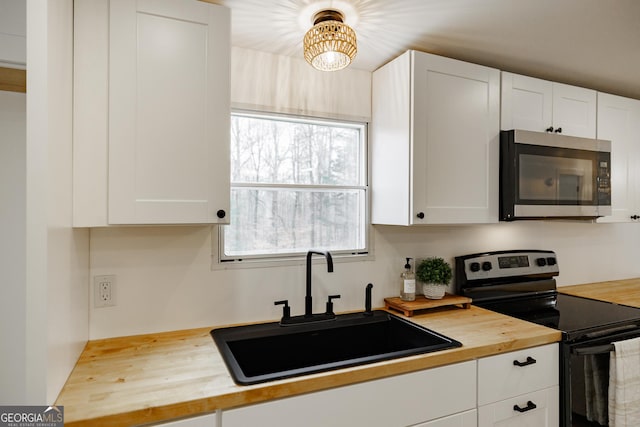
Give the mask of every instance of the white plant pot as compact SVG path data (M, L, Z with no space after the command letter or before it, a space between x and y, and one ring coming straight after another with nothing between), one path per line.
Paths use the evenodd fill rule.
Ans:
M430 283L423 283L423 292L425 297L429 299L441 299L444 297L445 293L447 287L443 285Z

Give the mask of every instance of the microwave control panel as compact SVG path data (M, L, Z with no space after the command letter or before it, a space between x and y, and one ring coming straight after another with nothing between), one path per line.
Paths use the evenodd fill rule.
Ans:
M600 152L598 158L598 174L597 181L598 203L600 205L611 205L611 190L610 177L611 173L610 164L611 164L610 157L610 153L606 152Z

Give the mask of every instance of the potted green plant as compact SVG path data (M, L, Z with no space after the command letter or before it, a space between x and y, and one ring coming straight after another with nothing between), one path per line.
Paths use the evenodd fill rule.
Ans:
M433 299L440 299L444 296L446 288L452 277L452 270L450 265L443 258L437 257L430 257L423 260L419 263L415 273L418 280L423 283L423 291L426 298Z

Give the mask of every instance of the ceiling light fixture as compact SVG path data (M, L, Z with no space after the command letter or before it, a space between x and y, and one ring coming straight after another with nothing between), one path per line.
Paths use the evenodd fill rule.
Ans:
M336 71L345 68L351 63L357 52L357 48L356 35L354 30L343 22L344 18L343 14L336 10L328 9L316 13L314 20L314 26L305 34L303 43L304 49L304 56L307 62L320 71Z

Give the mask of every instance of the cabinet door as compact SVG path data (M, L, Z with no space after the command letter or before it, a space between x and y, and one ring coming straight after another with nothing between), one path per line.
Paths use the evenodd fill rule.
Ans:
M566 135L590 138L595 138L596 132L596 91L588 89L505 72L502 74L501 117L501 130L519 129L543 132L550 127L556 129L561 128L561 133Z
M552 126L553 82L506 72L502 72L501 115L501 130L518 129L543 132Z
M595 138L596 134L596 104L597 94L594 90L557 83L553 83L553 126L555 129L562 128L562 134L573 136L589 138Z
M559 424L559 387L555 386L550 388L523 395L508 399L488 405L478 407L478 427L557 427Z
M172 427L218 427L217 417L217 413L205 415L188 418L179 420L152 424L153 426Z
M636 184L637 174L636 170L639 165L640 155L640 101L598 92L597 138L611 141L612 145L611 160L612 216L599 218L597 222L627 222L632 221L632 216L640 215L636 193L640 189Z
M474 409L476 405L476 361L470 361L437 368L306 394L228 410L222 411L221 426L228 427L264 426L293 427L342 427L363 426L374 427L407 426L447 416L451 414Z
M500 72L495 69L433 55L414 52L413 75L412 149L411 180L412 204L411 208L413 224L478 223L498 222L498 161L500 94Z
M229 211L229 167L230 99L229 90L230 26L228 9L194 0L110 0L109 72L109 162L108 171L109 224L209 223L227 222L228 215L221 219L215 214Z
M477 411L473 410L462 413L442 418L432 421L424 423L419 424L411 427L477 427Z

